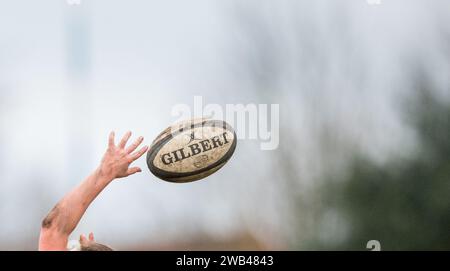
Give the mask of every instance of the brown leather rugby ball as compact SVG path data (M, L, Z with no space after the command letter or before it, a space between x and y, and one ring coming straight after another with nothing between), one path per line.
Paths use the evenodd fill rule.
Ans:
M226 121L203 119L191 119L171 126L164 130L153 142L147 154L147 163L148 167L153 174L159 178L166 181L180 183L195 181L206 177L220 169L230 158L233 154L236 147L236 135L234 130Z

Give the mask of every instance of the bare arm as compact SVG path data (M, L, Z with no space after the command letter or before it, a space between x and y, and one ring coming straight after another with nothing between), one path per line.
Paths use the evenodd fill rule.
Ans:
M110 132L108 148L102 160L100 165L96 170L74 189L63 197L50 212L42 222L39 244L39 250L65 250L67 245L68 238L79 222L81 218L90 204L107 185L116 178L126 177L141 171L139 167L130 167L131 163L140 157L147 151L148 147L144 146L139 151L134 152L144 139L140 136L133 144L125 148L127 142L131 135L131 132L127 132L118 145L116 146L114 142L114 133Z

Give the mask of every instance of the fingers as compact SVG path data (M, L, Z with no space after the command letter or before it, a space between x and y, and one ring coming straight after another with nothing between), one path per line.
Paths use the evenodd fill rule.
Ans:
M141 157L148 149L148 146L145 146L140 149L140 150L136 152L131 155L131 161L134 161Z
M121 140L118 146L118 147L123 149L124 148L125 148L127 142L131 136L131 131L128 131L128 133L127 131Z
M138 167L132 167L127 170L127 174L128 176L134 174L138 172L139 172L143 171Z
M79 240L80 243L82 244L86 242L87 242L87 241L86 237L82 234L81 233Z
M89 241L94 241L94 236L92 232L89 234Z
M137 147L142 143L144 138L141 136L133 142L133 144L128 147L127 146L126 152L129 154L136 150Z
M109 147L114 147L115 145L114 140L115 142L115 135L114 131L111 131L109 135L109 140L108 140L109 142L108 143Z

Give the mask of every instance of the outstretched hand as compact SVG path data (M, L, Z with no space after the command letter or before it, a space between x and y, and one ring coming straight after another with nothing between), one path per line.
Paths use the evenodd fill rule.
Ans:
M121 140L118 145L115 145L115 136L114 132L110 132L109 139L108 148L102 159L99 169L101 173L111 179L126 177L141 171L140 167L130 167L130 164L139 158L148 150L148 146L144 146L137 151L135 151L143 141L144 138L141 136L135 140L132 144L126 147L127 142L131 136L131 132L130 131L125 134Z

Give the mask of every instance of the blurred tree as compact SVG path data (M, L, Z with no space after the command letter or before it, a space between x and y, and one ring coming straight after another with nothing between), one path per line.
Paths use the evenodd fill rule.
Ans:
M327 182L324 193L323 214L336 213L345 221L346 231L334 231L335 234L343 234L337 243L318 237L313 243L315 248L326 249L358 250L365 249L367 241L374 239L380 241L382 250L450 250L450 142L449 138L450 126L450 104L443 99L439 99L429 88L428 84L421 81L416 101L408 106L406 111L412 125L416 130L419 146L412 156L407 159L392 161L385 165L377 165L360 155L356 155L346 175L341 181ZM319 230L318 236L325 234Z
M368 158L364 139L371 140L370 133L364 126L353 127L371 120L365 116L351 120L348 113L356 115L367 112L361 108L378 102L370 101L350 110L344 110L348 99L372 99L372 95L360 94L378 88L379 82L394 85L395 81L390 81L387 71L377 71L370 54L376 55L377 49L369 53L364 51L365 45L360 43L352 16L352 10L340 5L330 7L325 20L318 21L309 4L289 6L289 10L260 9L244 4L236 8L237 29L243 33L235 44L238 57L233 68L241 82L250 82L246 89L253 90L253 101L260 103L281 103L280 142L289 142L281 145L273 154L274 160L272 172L264 181L271 183L275 180L280 199L277 208L284 213L282 227L287 246L296 249L365 249L369 240L380 240L382 249L448 249L450 245L449 234L450 200L445 196L449 194L450 158L450 144L447 139L449 130L450 104L440 101L429 89L437 82L432 78L428 81L418 75L426 75L431 60L416 53L397 63L397 59L387 63L405 69L423 66L423 71L405 77L408 83L415 79L421 90L405 116L409 116L413 128L417 133L420 144L414 153L406 159L394 158L383 166ZM378 47L378 43L367 45L372 50ZM380 95L389 95L390 90L386 90ZM283 14L283 20L276 15ZM381 115L374 110L373 115Z

